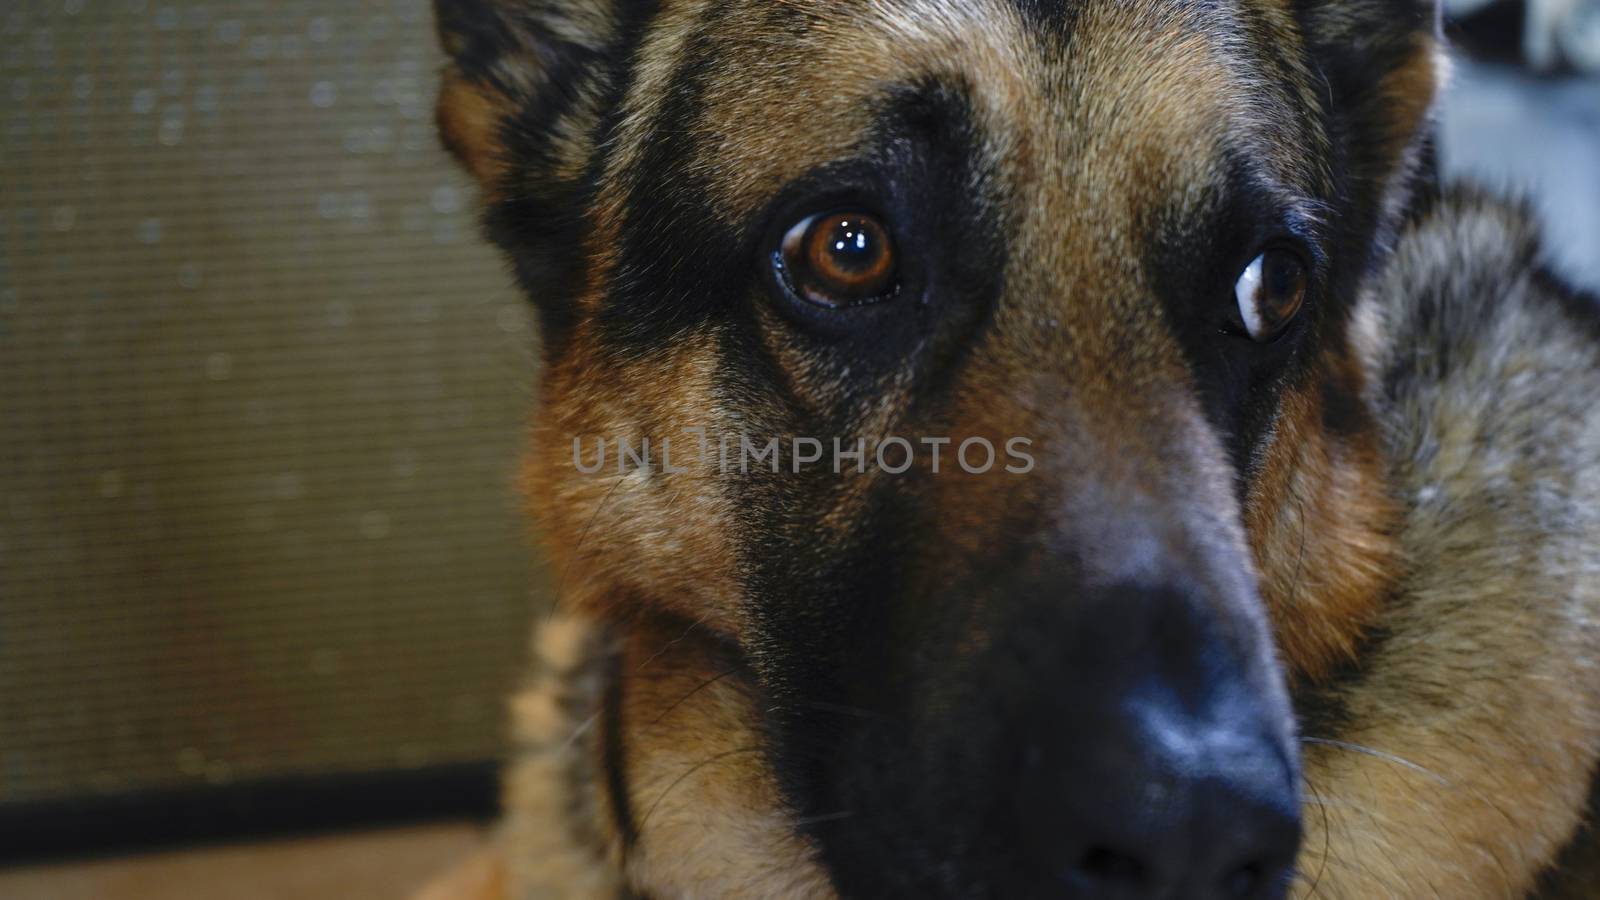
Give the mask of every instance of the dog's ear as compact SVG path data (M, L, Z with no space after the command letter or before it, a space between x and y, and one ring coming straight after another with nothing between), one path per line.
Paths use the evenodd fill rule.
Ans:
M1333 146L1351 183L1344 186L1353 199L1375 201L1364 205L1380 216L1402 201L1395 189L1419 160L1425 127L1443 76L1438 0L1293 0L1322 89Z
M517 278L539 311L546 352L557 351L574 320L571 294L583 280L584 211L601 123L620 98L623 69L656 4L655 0L434 0L438 29L448 58L436 111L441 141L478 180L484 192L487 234L507 252Z
M512 163L527 176L550 176L582 166L592 148L594 133L616 77L624 31L650 4L642 0L434 0L440 40L449 59L438 100L437 116L442 142L480 182L491 196L499 193Z

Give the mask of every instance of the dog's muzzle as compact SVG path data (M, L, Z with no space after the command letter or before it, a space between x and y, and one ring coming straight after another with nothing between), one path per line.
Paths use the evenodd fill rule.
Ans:
M820 832L845 896L1051 897L1090 900L1266 900L1286 896L1300 839L1300 779L1292 716L1264 622L1214 603L1205 593L1156 583L1090 588L1079 582L1032 588L1000 587L985 608L1002 611L967 633L984 633L982 648L918 654L941 673L924 675L922 698L900 734L886 728L845 753L858 761L839 773L839 808L874 810L870 832L854 816Z

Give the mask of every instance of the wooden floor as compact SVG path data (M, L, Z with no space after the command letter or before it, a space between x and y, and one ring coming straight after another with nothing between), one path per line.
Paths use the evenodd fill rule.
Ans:
M0 869L0 898L7 900L256 900L404 900L479 845L482 828L471 824L452 824L278 841L25 868Z

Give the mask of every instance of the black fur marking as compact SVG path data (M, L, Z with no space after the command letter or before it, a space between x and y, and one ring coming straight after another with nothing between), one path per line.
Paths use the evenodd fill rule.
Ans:
M712 192L684 163L717 152L701 145L696 130L702 111L702 74L691 62L716 49L704 35L684 52L691 64L680 71L658 109L644 156L633 172L618 277L598 316L606 343L625 352L646 352L687 332L713 325L750 329L752 304L770 300L751 296L757 291L771 295L769 245L802 215L838 208L867 208L888 218L902 257L903 291L891 301L829 317L814 309L790 309L808 320L796 322L796 336L819 349L834 343L852 354L845 364L883 369L904 363L901 354L920 339L932 338L947 351L970 344L971 333L998 293L998 274L1005 256L989 206L993 201L987 173L977 162L965 86L933 80L887 91L877 111L879 125L852 158L832 161L789 186L752 220L729 223L706 199ZM963 341L951 341L957 328L965 328Z
M1306 375L1312 355L1302 351L1302 344L1321 342L1322 320L1335 305L1326 294L1325 257L1318 230L1293 212L1305 202L1294 190L1263 177L1247 152L1226 159L1225 187L1201 209L1171 207L1157 220L1145 253L1144 268L1160 301L1168 326L1186 355L1207 417L1225 440L1243 489L1258 447L1274 422L1283 388ZM1286 245L1303 257L1313 276L1306 308L1285 334L1269 344L1258 344L1241 333L1235 293L1235 282L1248 264L1265 248Z
M632 807L626 770L627 759L623 721L624 683L621 670L623 658L620 652L613 654L608 661L606 677L607 683L602 706L603 754L606 787L611 813L625 854L629 852L638 841L638 825Z
M1082 0L1011 0L1027 22L1056 38L1059 43L1059 49L1064 50L1075 28L1083 6Z
M1425 49L1425 43L1438 27L1431 3L1414 0L1369 0L1335 4L1324 0L1295 0L1292 8L1304 31L1311 70L1321 77L1325 90L1317 92L1322 108L1315 110L1332 142L1331 172L1334 176L1327 219L1330 224L1330 254L1337 262L1335 290L1341 293L1381 264L1392 230L1400 222L1382 222L1383 196L1394 164L1393 143L1405 137L1393 133L1391 97L1383 82Z
M1227 163L1228 190L1210 221L1187 220L1181 210L1172 210L1147 259L1147 268L1166 306L1172 326L1189 359L1208 415L1227 441L1243 491L1260 443L1275 417L1281 390L1306 378L1316 354L1294 352L1297 336L1289 333L1268 347L1228 347L1199 311L1231 301L1231 283L1247 260L1239 257L1269 234L1261 231L1296 200L1312 200L1326 225L1306 231L1318 274L1314 280L1312 307L1301 316L1312 321L1297 340L1325 348L1343 345L1358 287L1380 261L1393 223L1382 221L1384 192L1395 161L1384 137L1392 127L1383 81L1418 53L1433 23L1424 3L1396 0L1337 5L1320 0L1300 0L1293 7L1306 36L1308 64L1326 80L1318 109L1290 111L1297 115L1316 117L1332 141L1328 195L1301 199L1255 174L1248 134ZM1350 433L1364 424L1348 403L1326 403L1324 425L1337 434ZM1197 274L1191 260L1213 259L1217 270ZM1369 36L1355 45L1343 36L1350 32Z
M1348 706L1347 696L1357 691L1366 674L1365 664L1378 647L1390 639L1390 633L1376 627L1366 633L1356 651L1354 661L1342 662L1326 677L1315 683L1301 681L1291 685L1291 704L1295 711L1300 733L1305 737L1326 738L1347 733L1354 720Z
M540 315L541 335L548 355L558 355L575 321L574 296L583 280L586 260L583 248L591 229L585 213L596 191L604 154L594 153L581 180L562 179L552 174L558 161L552 138L562 120L571 116L585 91L597 84L602 86L601 123L594 137L595 146L604 146L604 138L615 128L618 108L634 73L633 59L647 27L658 10L658 0L631 0L622 4L616 35L601 51L568 43L542 44L537 53L545 68L540 79L540 90L530 97L503 86L501 92L522 106L501 125L499 139L511 168L506 199L485 211L484 226L490 239L509 253L519 285L533 301ZM518 49L473 39L468 42L469 52L457 62L466 76L498 84L488 68L493 59L481 56L485 49L502 55ZM460 28L485 29L481 16L453 12L448 21L443 10L453 5L441 3L441 27L447 31ZM502 43L510 39L507 30L497 38Z
M715 23L731 11L730 5L712 5L694 28L668 90L655 109L640 161L626 176L630 182L619 247L620 259L615 279L595 316L605 343L626 351L647 351L708 323L721 308L741 297L751 269L744 257L748 238L708 203L709 188L684 165L701 152L698 128L702 118L705 73L701 62L718 54Z
M437 0L434 5L436 21L442 44L451 55L458 69L470 80L493 85L503 92L509 92L513 87L497 75L496 67L505 58L524 53L528 48L520 46L522 32L506 20L495 3Z
M1332 436L1346 439L1370 432L1373 425L1371 414L1360 397L1355 385L1346 384L1333 380L1326 380L1321 386L1321 404L1322 424L1325 431Z
M1000 291L1006 253L976 146L962 89L934 82L892 92L879 114L882 125L860 159L824 168L773 201L772 211L782 222L794 204L827 185L858 183L857 193L870 194L900 220L923 230L900 235L902 254L925 259L914 278L920 297L905 297L893 316L902 320L850 335L835 349L836 339L796 335L795 340L817 340L817 353L838 349L838 364L854 371L913 365L919 386L914 406L935 413L945 383L978 339ZM853 572L833 540L810 535L812 508L795 508L795 497L816 496L823 485L800 484L805 478L787 474L771 479L753 477L741 481L741 509L751 520L742 533L770 538L746 549L750 564L764 585L752 593L763 598L762 617L830 615L810 601L827 594L802 573ZM748 312L724 332L721 388L744 405L752 405L750 391L767 392L788 381L753 337ZM895 555L893 543L910 528L897 528L868 514L854 524L854 538L865 550L857 561L863 574ZM840 409L811 410L792 394L780 401L801 433L824 436L847 430L848 399ZM912 343L925 347L921 357L907 358ZM787 636L798 631L772 621L774 628Z
M1535 889L1529 896L1529 900L1559 900L1587 895L1595 886L1587 880L1600 868L1600 826L1600 766L1590 775L1590 790L1585 810L1583 824L1542 874Z
M1595 340L1600 342L1600 295L1576 288L1541 263L1532 268L1531 276L1536 287L1556 301L1573 324Z

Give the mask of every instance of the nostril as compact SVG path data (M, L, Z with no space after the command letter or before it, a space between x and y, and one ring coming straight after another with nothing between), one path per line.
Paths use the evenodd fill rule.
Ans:
M1247 863L1231 870L1224 875L1220 885L1221 896L1227 898L1241 898L1250 896L1262 880L1264 866L1260 863Z
M1213 884L1214 896L1228 900L1252 900L1263 897L1281 897L1285 888L1291 880L1293 871L1293 855L1268 854L1248 861L1225 870Z
M1144 884L1150 875L1147 866L1135 856L1104 846L1095 846L1088 849L1079 860L1076 870L1080 877L1091 884L1102 886L1136 886Z

